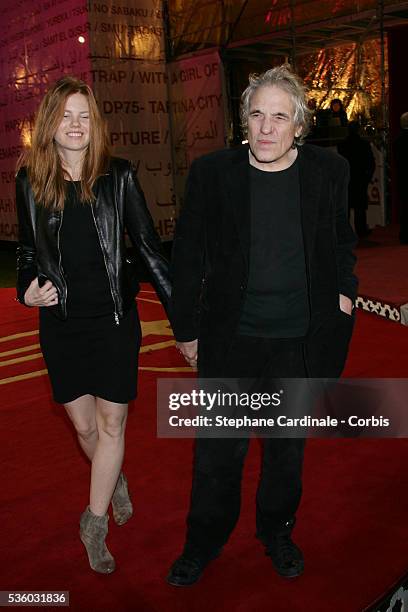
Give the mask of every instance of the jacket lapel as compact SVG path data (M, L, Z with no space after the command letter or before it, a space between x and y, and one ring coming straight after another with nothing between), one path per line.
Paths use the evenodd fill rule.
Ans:
M319 201L322 185L322 172L320 167L313 158L313 154L306 144L298 149L299 153L299 169L300 187L301 209L301 214L303 237L306 254L309 257L313 249L314 240L317 226L317 218Z
M225 178L226 187L226 191L232 213L231 216L234 224L235 224L244 258L248 266L249 263L250 237L250 223L251 219L250 208L250 183L249 172L248 147L242 147L235 151Z
M95 199L93 204L96 211L99 207L101 198L105 195L105 201L107 195L110 196L110 194L106 194L106 189L112 189L112 185L114 185L115 181L113 161L111 160L110 164L105 173L100 175L95 182L92 189Z

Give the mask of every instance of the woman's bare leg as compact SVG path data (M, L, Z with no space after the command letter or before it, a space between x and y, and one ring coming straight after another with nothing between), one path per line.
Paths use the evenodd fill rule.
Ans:
M92 461L96 448L98 440L98 432L96 420L96 398L91 395L84 395L65 405L66 411L75 428L80 446L90 461Z
M124 454L124 438L127 415L127 404L119 404L89 395L85 395L65 405L66 412L74 425L81 448L92 463L90 494L90 510L96 515L102 516L106 514L114 490L120 473Z
M125 443L125 432L128 404L119 404L96 397L96 422L98 434L98 440L92 460L92 466L90 496L90 509L95 515L104 516L107 511L122 467Z

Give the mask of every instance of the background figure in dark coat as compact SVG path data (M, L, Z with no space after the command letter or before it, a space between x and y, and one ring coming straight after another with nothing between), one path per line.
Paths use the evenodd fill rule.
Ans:
M348 121L347 114L340 99L336 98L331 101L330 106L330 110L328 118L329 126L334 127L338 126L339 127L345 127L348 125Z
M394 150L397 178L397 187L400 204L400 232L399 236L401 244L408 244L408 180L407 176L408 160L408 111L402 114L400 119L401 131L394 144Z
M349 198L349 209L354 208L354 220L356 233L361 238L366 237L370 232L367 223L368 194L367 189L375 170L375 162L370 143L359 136L359 123L354 121L349 124L348 129L348 137L338 145L338 152L349 161L350 169Z

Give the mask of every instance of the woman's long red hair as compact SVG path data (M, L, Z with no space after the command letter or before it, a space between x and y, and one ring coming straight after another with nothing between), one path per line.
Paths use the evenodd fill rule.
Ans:
M63 210L66 194L65 174L54 139L55 134L62 120L67 98L73 94L80 93L87 98L89 106L90 132L90 142L85 153L83 163L81 175L81 200L86 203L95 200L92 188L97 178L106 172L110 158L106 126L100 113L92 89L84 82L71 76L66 76L52 85L43 99L38 110L33 131L31 146L24 152L17 167L26 166L35 201L42 206L59 210Z

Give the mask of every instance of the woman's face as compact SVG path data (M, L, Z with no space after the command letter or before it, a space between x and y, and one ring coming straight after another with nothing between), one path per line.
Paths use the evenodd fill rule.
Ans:
M63 118L55 134L54 139L59 150L82 151L88 147L90 136L89 106L87 97L78 92L69 96L66 101L65 105Z

